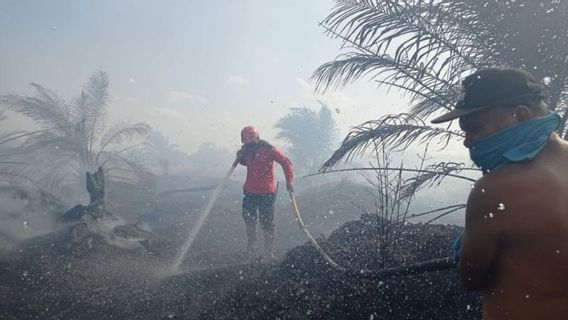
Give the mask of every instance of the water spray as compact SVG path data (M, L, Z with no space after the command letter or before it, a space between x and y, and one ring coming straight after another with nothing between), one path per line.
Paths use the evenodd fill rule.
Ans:
M238 160L235 161L227 172L222 180L217 186L213 192L205 208L198 217L198 219L189 232L186 240L177 255L171 266L170 270L172 274L178 273L181 264L193 242L202 225L209 214L219 195L221 191L224 187L227 181L232 174L238 164Z

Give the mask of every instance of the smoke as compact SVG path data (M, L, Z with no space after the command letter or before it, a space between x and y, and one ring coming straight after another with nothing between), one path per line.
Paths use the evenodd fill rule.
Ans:
M0 213L0 248L8 248L23 240L54 231L56 227L56 212L63 209L59 203L44 193L35 191L27 190L24 188L6 184L0 186Z

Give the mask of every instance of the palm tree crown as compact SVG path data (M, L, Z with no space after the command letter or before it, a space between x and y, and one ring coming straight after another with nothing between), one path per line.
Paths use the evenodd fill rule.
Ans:
M45 180L48 187L52 187L83 178L86 171L94 171L100 166L120 163L124 165L130 162L123 157L124 153L135 146L125 143L131 139L144 136L149 130L149 125L142 123L137 123L132 125L120 124L107 128L107 104L109 103L108 78L105 72L99 71L90 76L80 95L67 102L52 91L36 83L31 84L35 91L35 96L24 96L12 94L0 96L0 104L11 110L26 116L33 120L41 128L36 133L27 137L22 146L27 159L36 164L25 168L27 174L40 176L40 180Z

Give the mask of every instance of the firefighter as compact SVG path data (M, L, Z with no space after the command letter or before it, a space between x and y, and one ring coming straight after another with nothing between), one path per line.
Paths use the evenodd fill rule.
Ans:
M246 228L247 238L247 255L252 256L256 249L256 225L258 220L263 231L264 241L264 256L270 260L274 259L273 251L275 230L273 224L276 193L274 181L274 168L273 163L276 162L282 166L286 180L286 187L289 192L293 192L293 169L291 161L272 145L265 141L260 139L258 131L252 126L245 126L241 132L241 141L243 144L241 148L237 153L237 162L247 167L247 173L245 182L243 187L244 197L242 203L242 213Z

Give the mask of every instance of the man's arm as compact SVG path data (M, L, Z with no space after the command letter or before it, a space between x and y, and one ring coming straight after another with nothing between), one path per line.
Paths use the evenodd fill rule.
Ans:
M465 288L469 290L481 290L486 288L491 281L492 274L492 270L496 257L501 231L500 227L502 219L501 214L498 210L499 203L504 200L500 196L504 193L493 186L493 188L487 188L485 183L477 183L471 193L467 202L465 229L461 245L461 253L459 263L459 271L462 283Z
M236 161L239 165L240 164L244 166L247 166L247 164L244 158L244 153L245 153L244 149L244 145L242 148L237 151Z
M275 161L281 165L286 179L287 187L289 191L293 191L292 183L293 181L293 169L292 162L278 150L274 147L272 147L271 150L272 156L274 161Z

